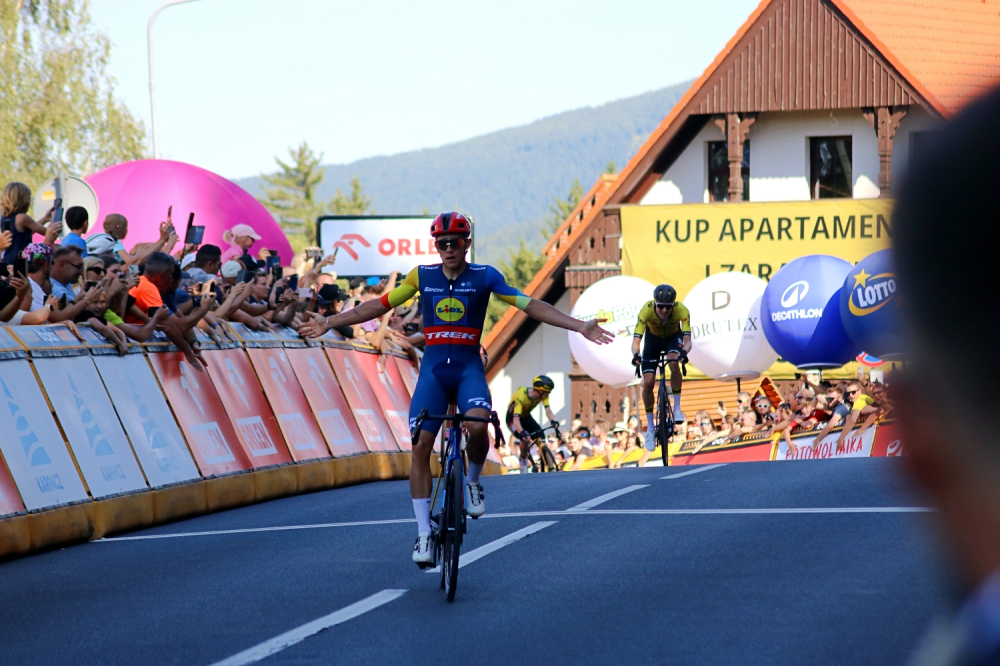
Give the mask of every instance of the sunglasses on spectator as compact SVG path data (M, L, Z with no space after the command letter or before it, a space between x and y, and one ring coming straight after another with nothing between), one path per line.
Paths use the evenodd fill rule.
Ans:
M104 268L100 267L93 267L87 270L90 271L96 272L99 274L103 274L106 272Z
M434 242L439 251L444 251L452 248L462 250L466 247L467 240L463 238L452 238L448 239L441 239Z
M848 395L853 395L859 393L860 390L859 389L855 389L853 390L849 390L847 391Z
M78 270L82 270L84 265L85 264L76 264L66 259L63 260L69 265L77 269Z

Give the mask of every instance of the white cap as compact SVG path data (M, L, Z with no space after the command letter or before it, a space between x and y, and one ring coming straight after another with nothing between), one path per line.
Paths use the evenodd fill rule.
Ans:
M189 253L183 257L180 263L182 270L185 269L195 261L196 255L195 253Z
M221 276L224 278L236 278L243 265L236 261L231 260L224 263L221 268Z

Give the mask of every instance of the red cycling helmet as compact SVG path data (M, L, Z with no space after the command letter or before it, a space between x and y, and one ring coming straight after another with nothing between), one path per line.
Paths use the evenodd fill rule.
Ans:
M470 236L472 231L471 220L462 214L455 212L449 213L440 213L433 221L430 230L431 237L436 237L445 234L461 234L465 236Z

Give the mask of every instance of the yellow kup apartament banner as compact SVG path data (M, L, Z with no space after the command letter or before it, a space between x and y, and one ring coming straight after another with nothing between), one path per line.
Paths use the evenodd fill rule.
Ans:
M891 199L840 199L819 201L625 206L621 207L623 274L642 278L654 284L668 283L675 287L681 300L700 281L709 275L729 271L745 272L767 280L782 266L799 257L814 254L828 254L856 263L875 251L890 247L892 232Z

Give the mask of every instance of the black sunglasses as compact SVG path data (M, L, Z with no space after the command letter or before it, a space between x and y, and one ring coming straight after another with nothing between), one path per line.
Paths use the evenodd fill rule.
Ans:
M658 309L667 309L672 308L674 307L674 303L656 303L655 306Z
M854 390L849 390L847 391L848 395L853 395L860 392L859 388Z
M98 272L99 274L103 274L106 272L104 268L102 267L92 267L86 270L91 271Z
M440 251L444 251L452 248L461 250L466 248L466 239L460 238L453 238L451 239L442 239L435 242L436 247Z

